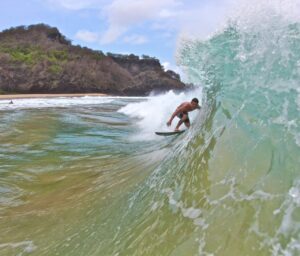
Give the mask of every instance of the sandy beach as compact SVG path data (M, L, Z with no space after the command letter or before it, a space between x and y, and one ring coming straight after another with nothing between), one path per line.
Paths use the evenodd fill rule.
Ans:
M108 96L107 94L97 93L69 93L67 94L18 94L4 95L0 95L0 100L7 100L16 99L33 98L46 98L65 97L73 97L92 96Z

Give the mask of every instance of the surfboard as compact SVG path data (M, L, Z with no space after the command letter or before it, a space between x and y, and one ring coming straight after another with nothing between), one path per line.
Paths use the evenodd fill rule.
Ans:
M186 130L182 130L180 131L166 132L155 132L156 135L163 136L167 136L176 135L177 133L177 135L182 133Z

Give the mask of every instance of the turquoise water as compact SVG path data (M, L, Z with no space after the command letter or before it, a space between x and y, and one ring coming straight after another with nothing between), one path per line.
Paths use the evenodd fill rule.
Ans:
M189 80L201 85L201 89L175 95L172 91L160 96L142 98L127 98L95 97L16 100L12 106L6 101L0 101L0 255L7 255L231 255L300 255L300 105L299 87L300 75L300 24L292 14L293 9L284 8L289 1L282 1L280 7L268 1L271 9L255 8L241 17L233 18L215 34L204 40L185 40L178 50L178 62L184 68ZM178 136L167 138L155 136L154 131L167 129L165 123L178 104L194 97L201 99L202 111L191 113L192 126L188 131Z
M206 85L206 101L207 109L204 126L208 128L206 133L201 126L201 132L196 136L213 145L209 150L208 175L211 185L209 191L205 195L209 209L204 216L204 220L214 221L205 227L200 236L202 241L200 254L231 255L299 255L299 244L300 210L299 206L300 148L300 102L299 98L300 64L300 23L288 13L283 13L284 6L291 1L282 1L278 12L275 0L274 5L269 2L268 9L254 8L255 13L231 20L225 28L207 40L191 40L182 44L178 60L193 81ZM199 150L204 151L203 146L197 145ZM213 244L217 238L219 245Z

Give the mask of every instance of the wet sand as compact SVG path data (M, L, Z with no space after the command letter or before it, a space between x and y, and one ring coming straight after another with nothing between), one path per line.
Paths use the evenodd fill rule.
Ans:
M108 96L107 94L97 93L68 93L66 94L16 94L4 95L0 95L0 100L7 100L16 99L35 98L46 98L65 97L74 97L93 96Z

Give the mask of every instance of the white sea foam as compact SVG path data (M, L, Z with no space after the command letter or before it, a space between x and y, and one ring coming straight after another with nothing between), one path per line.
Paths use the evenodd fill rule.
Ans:
M300 0L265 0L263 1L259 0L255 0L250 2L246 0L239 0L234 2L236 3L231 7L233 9L233 13L237 16L237 19L245 25L250 25L250 24L262 26L264 25L264 21L268 20L272 16L274 17L278 15L286 20L296 22L300 20L299 12L300 12Z
M0 100L0 110L7 110L28 109L52 108L61 108L74 106L79 105L94 105L107 103L112 102L114 98L110 97L94 96L85 96L83 97L68 97L46 98L39 98L17 99L13 99L13 104L9 104L11 100Z
M171 209L175 212L180 211L183 217L187 218L193 221L194 226L195 225L203 228L203 230L208 228L209 224L207 224L205 219L202 215L202 211L200 208L190 207L185 207L184 203L181 201L175 196L175 192L170 188L165 188L162 192L167 195Z
M0 249L3 248L7 247L14 248L23 247L24 249L23 253L30 253L37 249L37 246L34 245L33 241L21 241L23 242L10 243L6 243L0 244ZM22 254L17 254L20 255Z
M176 94L172 91L156 96L148 97L146 101L141 102L137 103L131 103L120 109L119 112L127 115L132 118L137 120L137 124L139 128L139 134L135 134L135 139L142 140L150 140L157 137L155 137L154 131L173 131L179 119L174 119L171 127L167 127L166 124L168 120L175 110L178 105L185 101L191 101L192 98L197 97L199 100L201 106L202 91L202 87L193 91L187 92L183 92ZM196 110L189 115L191 122L192 122L197 114ZM182 124L181 130L184 126Z

